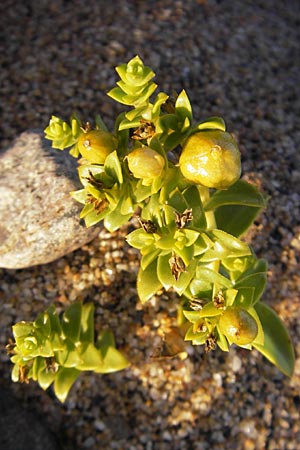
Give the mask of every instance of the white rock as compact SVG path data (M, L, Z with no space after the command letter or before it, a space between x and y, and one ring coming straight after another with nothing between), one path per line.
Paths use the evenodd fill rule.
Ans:
M100 226L93 227L88 229L80 222L79 215L82 206L71 198L69 192L82 187L77 174L77 161L66 150L62 151L51 148L50 141L44 140L42 131L28 131L21 134L7 150L0 152L0 268L18 269L48 263L82 246L98 235Z

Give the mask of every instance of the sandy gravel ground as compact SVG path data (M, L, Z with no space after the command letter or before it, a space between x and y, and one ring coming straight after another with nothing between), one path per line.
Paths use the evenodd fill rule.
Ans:
M205 355L200 348L191 349L189 358L184 361L177 359L153 360L150 355L160 341L162 330L166 330L175 322L176 302L172 294L164 294L143 307L138 302L135 288L138 254L123 243L126 229L113 236L103 232L89 245L50 264L22 270L1 270L0 305L1 347L8 341L11 324L19 320L31 320L53 301L60 309L76 299L91 300L96 304L96 329L109 323L116 335L117 343L132 361L131 367L122 372L104 376L85 375L78 380L65 404L61 406L50 391L45 393L33 384L11 386L9 379L10 362L1 350L1 383L11 388L20 401L45 420L48 426L60 439L65 449L118 450L242 450L300 450L300 323L299 314L300 188L300 163L299 28L300 7L298 0L227 0L95 1L2 1L0 6L1 34L1 148L5 148L22 131L32 128L44 128L53 113L66 118L76 109L87 121L100 112L110 126L118 109L105 94L114 84L116 76L112 68L138 54L155 70L160 88L167 92L187 90L194 108L194 115L199 120L211 115L222 115L239 140L243 161L244 177L258 184L271 197L268 208L256 222L249 237L257 254L268 259L270 269L265 301L276 310L290 331L295 347L297 359L295 374L291 379L286 378L254 351L250 353L233 347L228 355L218 351Z

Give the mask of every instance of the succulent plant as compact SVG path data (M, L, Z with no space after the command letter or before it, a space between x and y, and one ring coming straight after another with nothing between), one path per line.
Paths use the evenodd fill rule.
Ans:
M53 115L45 132L46 138L52 140L52 146L59 149L69 148L74 157L82 156L78 171L83 188L70 194L83 205L81 216L89 227L103 220L108 231L115 231L135 217L140 225L127 235L128 244L140 250L141 262L137 278L137 292L143 304L161 290L173 290L179 295L178 322L185 340L195 345L204 345L206 352L217 348L227 352L232 344L251 350L255 348L287 375L292 376L295 362L294 349L287 331L279 317L262 300L267 278L267 264L265 260L257 258L253 250L242 238L261 210L266 207L267 199L255 186L241 179L241 156L236 142L226 129L224 119L215 116L194 124L192 109L187 93L183 90L173 101L162 91L151 100L157 85L153 82L154 72L137 57L115 69L121 78L108 94L111 98L130 107L116 118L114 130L110 132L100 117L96 116L94 129L87 125L83 127L80 119L73 115L69 124ZM105 335L95 344L93 340L92 305L73 304L68 308L60 322L53 309L49 309L33 323L18 323L13 329L15 338L13 379L23 381L33 377L44 389L53 382L56 395L63 401L80 371L91 370L104 373L126 367L127 361L115 350L112 338Z

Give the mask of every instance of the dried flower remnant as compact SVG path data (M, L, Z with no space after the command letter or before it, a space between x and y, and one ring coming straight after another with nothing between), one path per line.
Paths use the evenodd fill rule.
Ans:
M169 264L173 275L176 281L178 281L179 278L181 273L183 273L186 271L186 267L183 260L182 259L179 255L175 254L173 254L171 258L169 260Z

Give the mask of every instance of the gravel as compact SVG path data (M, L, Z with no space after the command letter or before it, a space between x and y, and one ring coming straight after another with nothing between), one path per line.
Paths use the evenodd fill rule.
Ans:
M1 352L1 378L20 401L41 416L67 449L166 450L247 449L300 450L300 376L299 267L300 233L300 172L299 21L300 6L298 0L219 1L201 0L121 1L109 2L92 0L21 2L5 0L1 3L1 74L2 119L0 124L3 150L22 130L45 127L52 113L67 118L75 109L88 121L100 112L110 127L119 109L105 94L117 80L113 67L138 54L157 74L156 80L162 90L170 93L185 88L189 94L197 121L214 114L224 116L229 130L239 139L243 161L244 177L260 186L270 197L268 208L255 223L248 238L257 254L268 259L270 268L265 301L275 309L287 326L295 346L297 360L295 373L291 379L285 377L257 353L235 348L225 354L218 350L205 356L202 348L188 348L188 359L157 359L150 357L161 339L162 331L170 329L176 320L176 299L172 293L162 293L143 307L138 301L135 284L139 255L124 243L127 227L112 235L104 231L88 245L50 264L22 270L1 270L0 343L4 346L10 336L10 324L20 320L31 320L53 301L60 310L76 299L94 302L96 307L96 330L108 324L115 333L118 347L127 354L132 363L128 369L119 373L101 376L86 374L77 381L64 405L59 404L51 391L44 392L35 385L10 385L10 364L5 352Z

